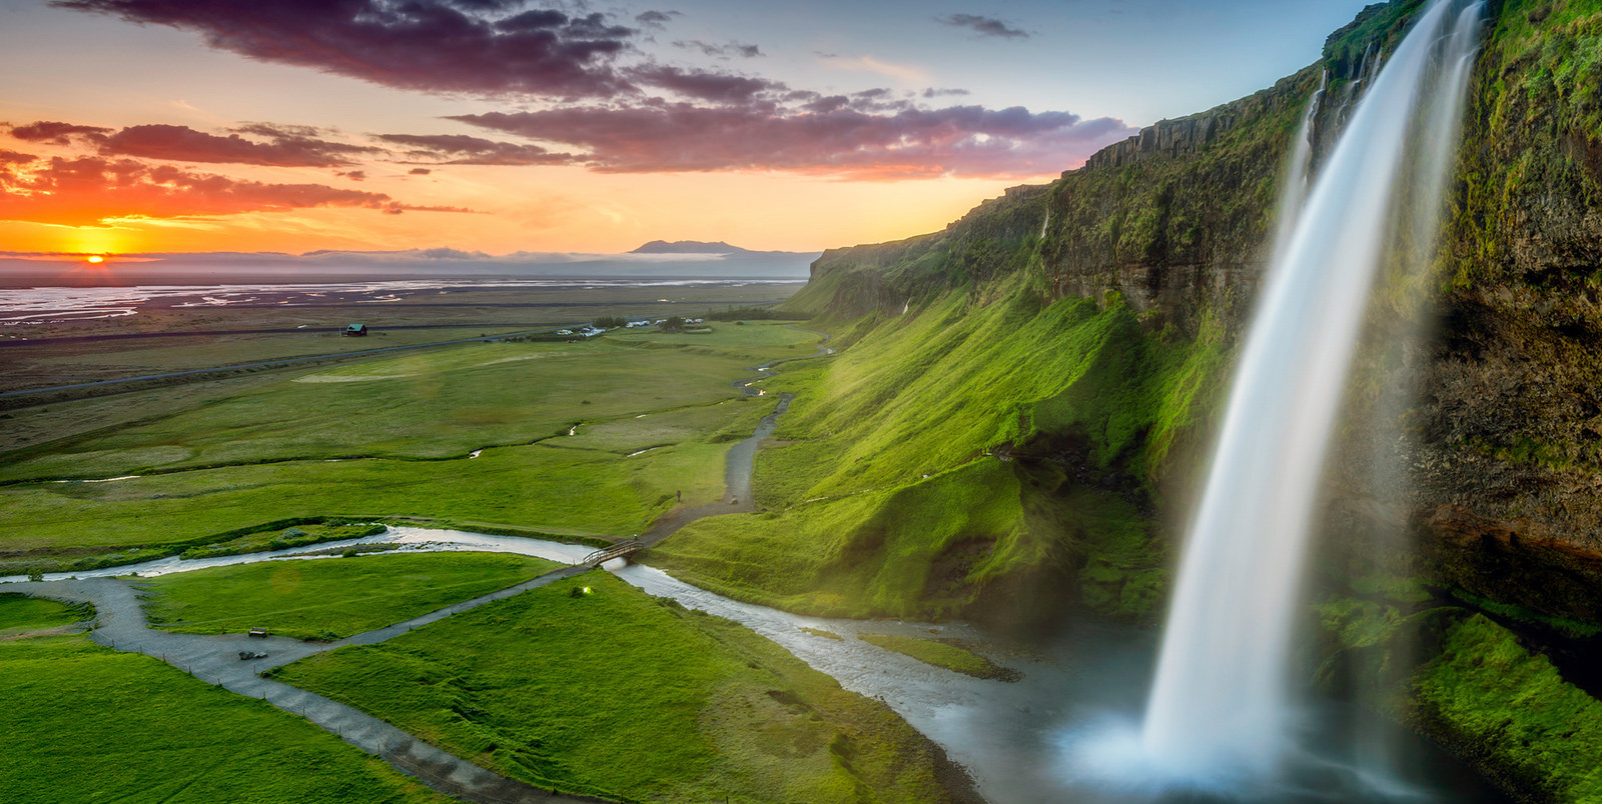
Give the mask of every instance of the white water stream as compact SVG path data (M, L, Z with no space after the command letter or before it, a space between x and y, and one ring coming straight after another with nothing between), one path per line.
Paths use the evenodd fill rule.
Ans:
M1223 427L1182 559L1145 717L1140 727L1086 741L1070 753L1081 772L1124 782L1141 778L1156 787L1205 788L1237 794L1273 782L1298 749L1287 669L1308 537L1319 496L1319 484L1371 286L1396 231L1400 195L1435 217L1440 207L1440 178L1457 134L1457 112L1480 25L1480 3L1468 7L1460 0L1438 0L1427 9L1366 89L1301 208L1285 243L1279 245L1239 362Z

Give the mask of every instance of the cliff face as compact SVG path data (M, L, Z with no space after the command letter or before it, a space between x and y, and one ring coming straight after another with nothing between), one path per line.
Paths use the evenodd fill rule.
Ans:
M852 612L1017 617L1067 604L1127 619L1150 620L1161 611L1169 554L1229 378L1230 361L1264 271L1286 157L1317 86L1327 86L1312 122L1313 170L1337 137L1348 113L1423 6L1418 0L1372 6L1328 39L1321 61L1257 94L1183 119L1159 122L1045 186L1014 188L939 232L893 243L827 251L789 308L825 316L849 349L804 386L791 436L816 444L766 452L759 462L823 481L771 499L791 514L824 497L944 483L946 464L928 460L906 479L876 465L917 463L943 439L966 446L970 467L990 458L1013 462L1008 481L990 480L1022 513L916 553L921 540L840 519L835 573L848 574L872 558L876 578L911 575L895 603ZM1569 801L1567 790L1597 789L1597 743L1574 740L1598 732L1600 540L1600 13L1596 2L1507 0L1488 3L1434 260L1386 264L1360 347L1331 468L1321 538L1319 678L1335 686L1369 690L1383 707L1462 753L1526 801ZM1511 699L1568 702L1543 723L1509 707ZM985 407L993 425L956 432L949 421ZM851 451L872 434L888 434L875 450ZM1491 647L1501 658L1486 666L1474 653ZM840 587L843 600L877 586ZM1543 771L1545 750L1566 770ZM987 362L1020 361L999 374ZM810 402L847 413L808 412ZM916 391L938 373L941 387ZM929 445L898 454L897 443ZM1030 352L1015 341L1044 339Z
M1355 527L1404 527L1424 539L1416 568L1493 599L1560 616L1597 620L1600 546L1599 177L1598 13L1584 4L1494 3L1472 83L1440 255L1425 277L1393 275L1378 293L1373 330L1387 334L1364 349L1336 472L1332 536ZM1287 150L1323 72L1329 85L1314 124L1316 152L1333 142L1353 98L1409 28L1420 2L1373 6L1329 38L1322 61L1250 97L1186 118L1160 122L1100 152L1050 186L1016 189L977 208L944 231L896 243L832 250L814 264L811 286L794 304L849 319L873 312L894 317L912 301L955 287L978 297L995 277L1021 271L1037 277L1043 304L1071 296L1102 300L1115 290L1153 332L1169 327L1190 338L1215 325L1229 342L1242 329L1264 267ZM1378 460L1402 467L1410 492L1395 494L1399 471L1377 472Z

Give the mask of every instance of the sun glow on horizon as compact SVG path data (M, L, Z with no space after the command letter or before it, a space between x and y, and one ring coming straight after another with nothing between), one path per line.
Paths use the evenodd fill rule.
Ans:
M93 264L99 264L104 262L105 258L99 255L91 255L85 258L87 262Z

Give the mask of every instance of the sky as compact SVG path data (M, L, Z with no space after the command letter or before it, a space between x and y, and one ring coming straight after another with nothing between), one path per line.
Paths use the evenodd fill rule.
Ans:
M750 249L804 251L905 238L939 228L1010 185L1048 182L1101 148L1161 119L1194 113L1257 91L1317 60L1323 40L1365 5L1357 1L993 0L758 3L735 0L649 0L636 4L548 0L0 0L0 256L455 248L492 254L527 252L617 253L654 239L724 241Z

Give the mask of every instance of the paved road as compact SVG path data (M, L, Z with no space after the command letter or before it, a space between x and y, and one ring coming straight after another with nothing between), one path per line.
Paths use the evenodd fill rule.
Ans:
M556 794L494 773L433 746L381 720L328 698L257 675L264 670L347 645L375 644L455 614L590 570L585 566L564 567L531 580L402 622L331 643L312 643L281 637L253 638L243 635L192 635L149 629L135 589L127 581L112 578L9 584L7 590L53 599L92 603L97 611L97 628L89 634L95 642L122 651L137 652L156 657L200 679L304 717L364 751L376 755L436 790L481 804L559 804L603 801L592 797ZM243 650L267 652L267 659L241 661L237 656Z

